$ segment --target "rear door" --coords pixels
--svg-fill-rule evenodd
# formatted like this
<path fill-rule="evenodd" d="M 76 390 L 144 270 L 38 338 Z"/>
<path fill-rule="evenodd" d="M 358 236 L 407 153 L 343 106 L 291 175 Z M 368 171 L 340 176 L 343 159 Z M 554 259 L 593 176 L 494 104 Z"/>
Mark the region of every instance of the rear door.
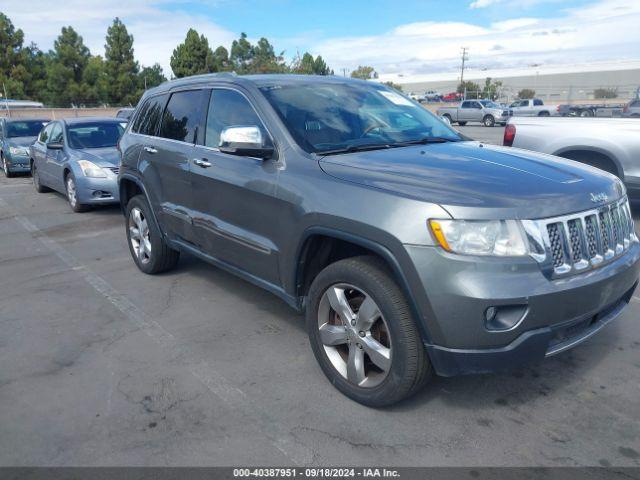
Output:
<path fill-rule="evenodd" d="M 48 185 L 52 184 L 51 177 L 46 169 L 47 153 L 46 143 L 48 143 L 54 124 L 50 122 L 41 132 L 37 140 L 33 146 L 33 159 L 39 174 L 41 182 Z"/>
<path fill-rule="evenodd" d="M 191 168 L 190 163 L 194 155 L 194 144 L 202 133 L 203 118 L 208 91 L 199 89 L 176 91 L 171 93 L 164 111 L 157 135 L 150 140 L 141 153 L 149 168 L 145 175 L 147 179 L 153 175 L 153 188 L 157 193 L 158 211 L 164 226 L 174 237 L 194 244 L 192 221 L 192 196 L 191 181 L 189 173 Z"/>
<path fill-rule="evenodd" d="M 194 201 L 194 225 L 203 250 L 230 265 L 273 284 L 279 284 L 277 260 L 279 251 L 273 240 L 274 220 L 281 208 L 275 195 L 278 172 L 277 159 L 263 159 L 225 154 L 218 150 L 220 134 L 224 128 L 235 126 L 256 126 L 261 129 L 265 138 L 273 139 L 249 97 L 239 90 L 224 87 L 212 89 L 207 111 L 206 132 L 203 144 L 195 147 L 195 157 L 191 167 Z"/>

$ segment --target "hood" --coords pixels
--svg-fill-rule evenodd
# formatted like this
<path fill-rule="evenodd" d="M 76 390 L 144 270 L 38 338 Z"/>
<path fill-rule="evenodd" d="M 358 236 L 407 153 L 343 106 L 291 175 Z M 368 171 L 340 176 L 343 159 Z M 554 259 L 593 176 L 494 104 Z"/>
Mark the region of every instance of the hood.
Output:
<path fill-rule="evenodd" d="M 107 147 L 105 148 L 101 148 L 81 149 L 75 150 L 79 159 L 89 160 L 99 166 L 104 166 L 106 167 L 119 165 L 120 161 L 120 153 L 116 147 Z"/>
<path fill-rule="evenodd" d="M 487 145 L 476 142 L 455 142 L 321 157 L 320 166 L 328 174 L 343 180 L 381 189 L 442 206 L 455 218 L 484 219 L 535 219 L 561 215 L 590 209 L 622 197 L 623 189 L 621 182 L 611 175 L 591 167 L 557 157 L 518 149 Z M 606 195 L 607 200 L 594 204 L 591 194 Z"/>
<path fill-rule="evenodd" d="M 9 145 L 14 146 L 18 146 L 27 147 L 31 145 L 37 140 L 37 136 L 32 137 L 28 136 L 30 137 L 11 137 L 6 139 L 6 141 Z"/>

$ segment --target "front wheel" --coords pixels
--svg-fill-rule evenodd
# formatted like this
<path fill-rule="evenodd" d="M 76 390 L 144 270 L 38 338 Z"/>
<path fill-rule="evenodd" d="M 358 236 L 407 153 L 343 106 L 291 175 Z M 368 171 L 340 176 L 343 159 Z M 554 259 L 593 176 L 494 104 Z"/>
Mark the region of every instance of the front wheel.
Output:
<path fill-rule="evenodd" d="M 89 206 L 81 203 L 78 198 L 78 194 L 76 181 L 73 173 L 68 173 L 65 182 L 67 197 L 70 206 L 73 211 L 77 213 L 87 212 L 90 208 Z"/>
<path fill-rule="evenodd" d="M 163 237 L 151 214 L 151 209 L 144 195 L 137 195 L 128 202 L 126 212 L 126 233 L 130 252 L 136 264 L 141 271 L 148 274 L 157 274 L 174 268 L 179 258 L 179 252 L 170 248 Z"/>
<path fill-rule="evenodd" d="M 495 124 L 495 118 L 491 115 L 486 115 L 483 119 L 483 125 L 486 127 L 493 127 Z"/>
<path fill-rule="evenodd" d="M 333 385 L 345 395 L 362 404 L 373 407 L 379 407 L 393 404 L 417 392 L 431 376 L 432 370 L 407 301 L 383 262 L 375 257 L 364 256 L 341 260 L 326 267 L 314 280 L 309 291 L 309 301 L 306 312 L 306 324 L 312 349 L 324 373 Z"/>
<path fill-rule="evenodd" d="M 2 168 L 4 173 L 7 178 L 9 178 L 13 177 L 13 173 L 11 172 L 10 172 L 6 159 L 2 153 L 1 159 L 2 163 Z"/>

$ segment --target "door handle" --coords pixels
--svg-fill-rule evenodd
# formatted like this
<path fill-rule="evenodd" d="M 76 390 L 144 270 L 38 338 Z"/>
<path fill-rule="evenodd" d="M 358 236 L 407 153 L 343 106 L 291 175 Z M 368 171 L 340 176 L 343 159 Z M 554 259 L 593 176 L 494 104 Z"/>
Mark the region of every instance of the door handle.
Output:
<path fill-rule="evenodd" d="M 207 168 L 212 166 L 211 162 L 205 159 L 194 159 L 193 162 L 194 164 L 203 168 Z"/>
<path fill-rule="evenodd" d="M 153 147 L 149 146 L 145 146 L 144 149 L 147 153 L 153 154 L 157 153 L 157 149 Z"/>

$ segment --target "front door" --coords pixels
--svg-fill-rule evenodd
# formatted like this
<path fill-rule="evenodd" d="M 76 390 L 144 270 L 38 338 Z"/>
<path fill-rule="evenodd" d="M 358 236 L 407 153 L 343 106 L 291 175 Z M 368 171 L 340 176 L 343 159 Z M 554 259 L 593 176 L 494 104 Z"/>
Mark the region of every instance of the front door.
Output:
<path fill-rule="evenodd" d="M 63 173 L 65 154 L 63 150 L 55 149 L 46 149 L 46 170 L 51 182 L 51 186 L 62 192 L 66 188 L 64 182 Z M 63 130 L 60 122 L 55 122 L 51 131 L 51 135 L 46 143 L 63 143 Z"/>
<path fill-rule="evenodd" d="M 279 207 L 274 195 L 278 175 L 277 160 L 238 156 L 223 153 L 218 150 L 220 134 L 223 129 L 233 126 L 258 126 L 266 137 L 271 137 L 247 96 L 237 90 L 225 88 L 214 88 L 211 92 L 206 123 L 206 133 L 201 146 L 196 146 L 191 168 L 193 191 L 194 227 L 203 249 L 209 254 L 236 268 L 274 284 L 280 284 L 277 264 L 278 250 L 273 241 L 273 231 L 278 228 L 271 220 Z"/>

